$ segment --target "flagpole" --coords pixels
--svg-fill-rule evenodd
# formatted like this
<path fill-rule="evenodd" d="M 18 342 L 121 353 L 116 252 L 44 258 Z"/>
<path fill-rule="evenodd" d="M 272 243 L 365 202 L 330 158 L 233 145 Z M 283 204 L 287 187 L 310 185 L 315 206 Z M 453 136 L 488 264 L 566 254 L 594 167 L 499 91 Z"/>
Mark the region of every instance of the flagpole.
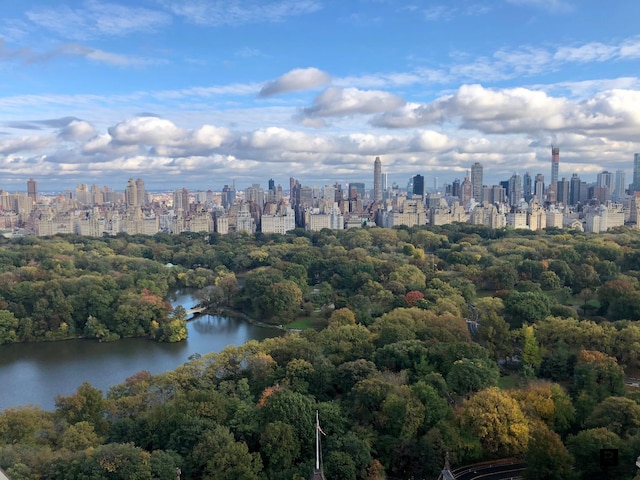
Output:
<path fill-rule="evenodd" d="M 319 444 L 319 436 L 320 432 L 319 419 L 319 414 L 317 410 L 316 412 L 316 470 L 320 470 Z"/>

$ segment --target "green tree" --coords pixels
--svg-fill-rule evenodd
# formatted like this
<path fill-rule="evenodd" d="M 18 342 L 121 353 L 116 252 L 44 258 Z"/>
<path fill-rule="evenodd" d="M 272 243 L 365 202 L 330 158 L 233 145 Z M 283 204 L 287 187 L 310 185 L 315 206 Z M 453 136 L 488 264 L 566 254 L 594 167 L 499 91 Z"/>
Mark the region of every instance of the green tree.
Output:
<path fill-rule="evenodd" d="M 426 276 L 420 269 L 413 265 L 407 264 L 400 266 L 389 275 L 389 281 L 393 281 L 401 283 L 405 287 L 405 291 L 416 290 L 421 290 L 425 288 L 426 282 Z"/>
<path fill-rule="evenodd" d="M 337 451 L 333 451 L 328 454 L 324 463 L 324 468 L 326 472 L 326 476 L 329 478 L 336 478 L 348 480 L 356 480 L 356 467 L 355 463 L 352 459 L 346 452 Z"/>
<path fill-rule="evenodd" d="M 55 400 L 56 414 L 63 418 L 71 424 L 85 421 L 93 427 L 96 433 L 101 434 L 105 432 L 108 427 L 105 417 L 106 413 L 106 406 L 102 395 L 102 391 L 94 387 L 89 382 L 85 382 L 79 386 L 75 394 L 68 396 L 56 396 Z"/>
<path fill-rule="evenodd" d="M 300 311 L 302 300 L 302 292 L 296 283 L 285 279 L 284 281 L 275 283 L 268 287 L 260 299 L 262 312 L 269 318 L 277 321 L 282 320 L 288 321 L 294 318 Z"/>
<path fill-rule="evenodd" d="M 510 324 L 514 328 L 520 328 L 523 323 L 527 323 L 532 324 L 539 320 L 541 320 L 550 315 L 551 301 L 545 294 L 534 292 L 517 292 L 513 291 L 504 299 L 505 310 L 505 314 Z"/>
<path fill-rule="evenodd" d="M 620 473 L 620 467 L 616 468 L 608 468 L 600 466 L 600 453 L 601 449 L 620 449 L 623 444 L 621 439 L 614 433 L 604 428 L 585 429 L 576 434 L 568 436 L 566 443 L 569 450 L 575 460 L 576 471 L 581 479 L 590 480 L 600 480 L 625 478 Z"/>
<path fill-rule="evenodd" d="M 61 443 L 62 447 L 72 451 L 84 450 L 91 447 L 96 447 L 100 444 L 100 440 L 93 427 L 89 422 L 82 421 L 68 427 L 65 431 L 61 438 Z"/>
<path fill-rule="evenodd" d="M 578 356 L 574 373 L 574 383 L 573 388 L 576 393 L 582 391 L 586 394 L 596 403 L 601 401 L 610 396 L 620 396 L 624 391 L 624 371 L 618 364 L 616 359 L 600 352 L 596 351 L 581 350 Z"/>
<path fill-rule="evenodd" d="M 497 265 L 495 266 L 490 266 L 483 270 L 482 275 L 482 280 L 485 288 L 492 290 L 513 290 L 518 278 L 517 272 L 513 267 L 506 265 Z"/>
<path fill-rule="evenodd" d="M 559 435 L 549 429 L 543 424 L 536 424 L 531 430 L 531 434 L 529 439 L 525 457 L 527 465 L 524 474 L 524 480 L 568 480 L 576 478 L 575 472 L 573 470 L 573 458 L 563 443 Z"/>
<path fill-rule="evenodd" d="M 479 322 L 478 335 L 478 342 L 492 353 L 492 357 L 497 360 L 504 358 L 512 353 L 513 349 L 509 325 L 504 319 L 504 303 L 501 298 L 493 297 L 485 297 L 480 299 L 476 302 L 474 310 L 475 314 L 475 320 Z"/>
<path fill-rule="evenodd" d="M 562 281 L 558 275 L 552 271 L 548 270 L 542 272 L 540 276 L 540 285 L 543 290 L 556 290 L 560 289 L 563 285 Z"/>
<path fill-rule="evenodd" d="M 497 366 L 494 361 L 483 359 L 473 359 L 463 358 L 454 362 L 446 378 L 447 383 L 454 391 L 460 395 L 466 395 L 472 392 L 476 392 L 497 385 L 499 377 L 499 371 Z"/>
<path fill-rule="evenodd" d="M 463 428 L 467 428 L 479 438 L 485 451 L 490 455 L 497 458 L 507 456 L 521 454 L 526 450 L 529 433 L 529 425 L 517 401 L 496 388 L 492 387 L 477 393 L 463 402 L 459 418 Z"/>
<path fill-rule="evenodd" d="M 18 320 L 13 313 L 7 310 L 0 310 L 0 345 L 15 342 L 17 339 L 17 331 L 19 323 Z"/>
<path fill-rule="evenodd" d="M 264 457 L 264 461 L 267 472 L 273 476 L 277 473 L 282 471 L 286 471 L 293 467 L 300 453 L 300 445 L 296 437 L 293 427 L 286 423 L 279 421 L 267 423 L 260 437 L 260 450 Z"/>
<path fill-rule="evenodd" d="M 623 439 L 636 435 L 640 432 L 640 405 L 628 398 L 620 397 L 608 397 L 598 404 L 593 410 L 585 422 L 587 427 L 592 428 L 605 427 Z"/>
<path fill-rule="evenodd" d="M 525 376 L 533 377 L 542 363 L 543 353 L 536 338 L 534 326 L 530 325 L 523 325 L 521 329 L 522 347 L 522 352 L 521 359 Z"/>

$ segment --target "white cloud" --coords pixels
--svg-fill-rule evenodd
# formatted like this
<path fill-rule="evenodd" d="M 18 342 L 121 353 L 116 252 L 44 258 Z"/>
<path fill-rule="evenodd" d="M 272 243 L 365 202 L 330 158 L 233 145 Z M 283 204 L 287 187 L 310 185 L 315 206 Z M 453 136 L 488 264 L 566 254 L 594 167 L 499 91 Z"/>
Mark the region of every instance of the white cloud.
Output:
<path fill-rule="evenodd" d="M 156 145 L 170 144 L 185 136 L 186 132 L 168 120 L 155 117 L 138 117 L 124 121 L 109 129 L 108 133 L 111 137 L 113 142 L 121 144 Z"/>
<path fill-rule="evenodd" d="M 22 48 L 13 50 L 6 48 L 2 39 L 0 39 L 0 59 L 17 60 L 21 60 L 26 63 L 46 62 L 62 56 L 71 56 L 82 57 L 96 62 L 120 67 L 135 66 L 141 66 L 159 63 L 157 60 L 147 59 L 126 55 L 118 54 L 96 49 L 76 43 L 69 43 L 61 45 L 53 50 L 42 52 L 38 52 L 34 51 L 30 48 Z"/>
<path fill-rule="evenodd" d="M 384 113 L 373 120 L 374 125 L 392 128 L 407 128 L 415 126 L 445 124 L 450 123 L 466 129 L 470 129 L 490 134 L 534 134 L 541 132 L 574 131 L 606 134 L 614 138 L 631 138 L 640 127 L 640 90 L 609 90 L 579 102 L 571 101 L 563 97 L 552 97 L 541 91 L 523 88 L 503 89 L 490 89 L 477 85 L 463 85 L 452 95 L 445 96 L 427 104 L 411 104 L 392 112 Z"/>
<path fill-rule="evenodd" d="M 611 59 L 619 52 L 620 48 L 613 45 L 608 45 L 598 42 L 593 42 L 577 47 L 561 47 L 554 53 L 554 60 L 583 63 L 597 61 L 605 61 Z"/>
<path fill-rule="evenodd" d="M 507 0 L 507 2 L 512 4 L 529 6 L 540 9 L 555 13 L 564 13 L 568 12 L 573 11 L 573 7 L 571 3 L 567 1 L 563 0 Z"/>
<path fill-rule="evenodd" d="M 327 84 L 330 80 L 330 76 L 325 72 L 316 68 L 311 67 L 309 68 L 300 68 L 292 70 L 272 81 L 267 83 L 260 91 L 260 96 L 265 97 L 288 92 L 315 88 Z"/>
<path fill-rule="evenodd" d="M 120 67 L 137 66 L 143 66 L 158 63 L 158 60 L 146 59 L 132 56 L 113 53 L 77 44 L 67 44 L 60 47 L 55 51 L 48 55 L 50 57 L 61 55 L 67 55 L 83 57 L 96 62 Z"/>
<path fill-rule="evenodd" d="M 302 113 L 303 117 L 341 117 L 359 114 L 369 114 L 383 112 L 395 109 L 402 106 L 405 102 L 402 98 L 387 92 L 376 90 L 359 90 L 355 88 L 348 88 L 330 87 L 315 98 L 313 106 L 303 109 Z"/>
<path fill-rule="evenodd" d="M 491 7 L 485 4 L 468 4 L 461 7 L 455 7 L 448 5 L 441 4 L 429 7 L 422 11 L 425 19 L 429 21 L 450 21 L 459 16 L 477 16 L 487 14 L 491 9 Z"/>
<path fill-rule="evenodd" d="M 52 8 L 33 9 L 26 12 L 26 17 L 37 26 L 54 32 L 64 38 L 79 40 L 104 36 L 122 36 L 137 32 L 144 32 L 151 31 L 171 23 L 171 17 L 165 13 L 147 8 L 132 7 L 111 3 L 104 3 L 93 0 L 84 2 L 83 6 L 79 8 L 73 8 L 63 5 L 58 5 Z"/>
<path fill-rule="evenodd" d="M 72 120 L 69 124 L 62 128 L 58 134 L 59 138 L 70 141 L 87 140 L 94 137 L 97 134 L 94 128 L 89 122 L 78 120 Z"/>
<path fill-rule="evenodd" d="M 17 153 L 20 152 L 31 152 L 40 150 L 49 146 L 53 143 L 53 138 L 49 136 L 20 136 L 22 137 L 4 138 L 0 137 L 0 154 L 4 155 Z"/>
<path fill-rule="evenodd" d="M 184 0 L 179 2 L 167 1 L 163 2 L 166 8 L 175 14 L 184 17 L 193 23 L 212 26 L 231 25 L 235 26 L 244 24 L 278 22 L 291 17 L 314 13 L 322 8 L 321 2 L 311 0 L 282 0 L 278 1 L 238 0 L 228 0 L 223 2 L 210 0 Z"/>

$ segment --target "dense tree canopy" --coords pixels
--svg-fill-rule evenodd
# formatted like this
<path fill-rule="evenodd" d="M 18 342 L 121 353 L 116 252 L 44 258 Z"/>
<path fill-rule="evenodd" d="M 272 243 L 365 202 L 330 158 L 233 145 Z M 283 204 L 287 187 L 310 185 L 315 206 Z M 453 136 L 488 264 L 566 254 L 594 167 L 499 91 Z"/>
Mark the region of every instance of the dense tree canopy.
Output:
<path fill-rule="evenodd" d="M 448 451 L 454 465 L 523 454 L 529 464 L 525 478 L 611 478 L 630 480 L 636 473 L 632 465 L 640 449 L 640 395 L 624 383 L 625 376 L 637 378 L 640 356 L 640 231 L 623 229 L 603 234 L 521 232 L 455 224 L 440 227 L 308 232 L 297 230 L 286 235 L 158 235 L 91 239 L 72 236 L 0 239 L 0 344 L 84 337 L 105 341 L 140 335 L 162 341 L 182 341 L 186 335 L 185 311 L 166 302 L 170 289 L 198 287 L 203 307 L 248 316 L 255 321 L 292 328 L 288 335 L 204 355 L 171 372 L 153 376 L 143 371 L 104 393 L 85 383 L 74 395 L 57 397 L 53 413 L 27 406 L 0 412 L 0 466 L 15 478 L 81 479 L 140 478 L 175 479 L 178 467 L 184 479 L 305 479 L 313 466 L 316 411 L 321 417 L 324 467 L 335 479 L 436 478 Z M 625 465 L 603 472 L 597 460 L 600 448 L 617 448 Z"/>

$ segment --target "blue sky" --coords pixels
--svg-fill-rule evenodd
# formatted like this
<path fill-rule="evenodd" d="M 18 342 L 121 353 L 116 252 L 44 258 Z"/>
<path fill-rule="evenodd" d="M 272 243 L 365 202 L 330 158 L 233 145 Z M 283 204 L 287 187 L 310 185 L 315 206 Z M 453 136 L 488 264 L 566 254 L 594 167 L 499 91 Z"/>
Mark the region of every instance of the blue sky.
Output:
<path fill-rule="evenodd" d="M 561 147 L 560 177 L 577 173 L 590 182 L 599 171 L 624 169 L 630 182 L 634 152 L 640 152 L 640 2 L 633 0 L 458 0 L 413 2 L 389 0 L 219 0 L 139 0 L 87 1 L 3 0 L 0 21 L 0 190 L 25 190 L 28 177 L 36 178 L 41 190 L 73 188 L 78 183 L 94 183 L 122 190 L 130 176 L 143 178 L 149 189 L 188 187 L 218 189 L 235 179 L 239 188 L 273 179 L 286 187 L 290 175 L 311 186 L 361 180 L 371 185 L 374 157 L 380 156 L 391 181 L 404 185 L 411 175 L 424 174 L 428 185 L 461 179 L 476 160 L 484 165 L 485 183 L 496 183 L 515 172 L 550 175 L 550 144 Z"/>

